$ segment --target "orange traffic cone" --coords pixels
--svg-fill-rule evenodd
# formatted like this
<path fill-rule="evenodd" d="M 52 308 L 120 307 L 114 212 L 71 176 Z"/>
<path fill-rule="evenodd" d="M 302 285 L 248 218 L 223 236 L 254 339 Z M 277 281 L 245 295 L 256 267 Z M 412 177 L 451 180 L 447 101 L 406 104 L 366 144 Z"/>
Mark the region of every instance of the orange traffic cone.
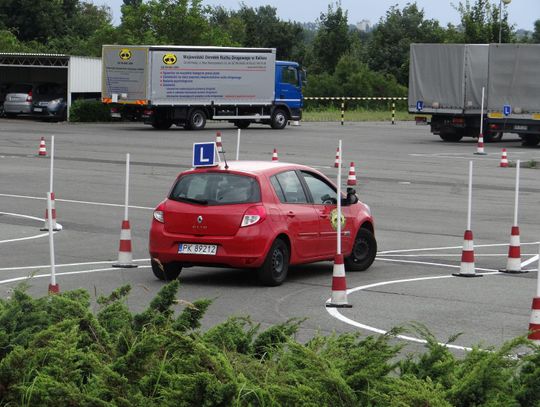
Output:
<path fill-rule="evenodd" d="M 55 200 L 55 196 L 54 192 L 51 192 L 51 203 L 52 211 L 51 209 L 52 217 L 52 225 L 53 231 L 58 231 L 62 230 L 62 225 L 60 225 L 57 221 L 56 217 Z M 45 213 L 45 217 L 44 226 L 39 230 L 44 231 L 48 231 L 49 229 L 49 218 L 48 211 L 46 208 Z"/>
<path fill-rule="evenodd" d="M 502 150 L 502 154 L 500 163 L 500 167 L 508 167 L 509 165 L 507 156 L 507 152 L 506 148 L 503 148 Z"/>
<path fill-rule="evenodd" d="M 481 277 L 481 274 L 476 274 L 475 270 L 474 249 L 473 234 L 471 230 L 466 230 L 464 234 L 464 241 L 460 269 L 460 273 L 453 273 L 454 276 L 463 277 Z"/>
<path fill-rule="evenodd" d="M 506 268 L 498 271 L 512 274 L 525 273 L 528 271 L 523 271 L 521 268 L 520 237 L 520 232 L 518 226 L 512 226 L 510 242 Z"/>
<path fill-rule="evenodd" d="M 223 152 L 222 140 L 221 136 L 221 132 L 219 131 L 217 131 L 216 136 L 216 142 L 217 152 L 219 153 Z"/>
<path fill-rule="evenodd" d="M 484 150 L 484 140 L 483 135 L 481 132 L 478 139 L 477 150 L 477 152 L 473 154 L 480 155 L 487 155 Z"/>
<path fill-rule="evenodd" d="M 113 267 L 128 268 L 133 268 L 138 266 L 134 262 L 133 264 L 132 255 L 131 232 L 129 220 L 125 219 L 127 220 L 123 220 L 122 224 L 119 249 L 118 262 L 112 265 Z"/>
<path fill-rule="evenodd" d="M 540 297 L 533 297 L 532 308 L 529 326 L 529 332 L 528 339 L 531 340 L 540 346 Z"/>
<path fill-rule="evenodd" d="M 335 160 L 334 167 L 337 168 L 339 167 L 340 159 L 340 151 L 338 147 L 336 150 L 336 156 Z"/>
<path fill-rule="evenodd" d="M 41 137 L 39 149 L 38 154 L 38 156 L 42 157 L 47 156 L 46 146 L 45 142 L 45 138 L 43 137 Z"/>
<path fill-rule="evenodd" d="M 349 176 L 348 174 L 347 185 L 349 186 L 353 186 L 357 184 L 356 176 L 355 171 L 355 167 L 354 162 L 351 162 L 350 165 Z"/>
<path fill-rule="evenodd" d="M 273 150 L 272 157 L 272 161 L 279 161 L 278 156 L 277 150 L 275 147 Z"/>
<path fill-rule="evenodd" d="M 328 303 L 326 303 L 326 307 L 339 308 L 352 308 L 352 305 L 348 304 L 347 299 L 347 292 L 345 272 L 344 261 L 342 254 L 336 254 L 334 262 L 332 282 L 332 292 L 331 301 Z"/>

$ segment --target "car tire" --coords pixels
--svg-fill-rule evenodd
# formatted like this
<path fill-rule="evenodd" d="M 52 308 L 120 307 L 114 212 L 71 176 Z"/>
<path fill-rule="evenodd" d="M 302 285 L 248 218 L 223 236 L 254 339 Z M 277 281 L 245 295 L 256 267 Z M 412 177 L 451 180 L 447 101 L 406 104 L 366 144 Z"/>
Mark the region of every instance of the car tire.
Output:
<path fill-rule="evenodd" d="M 239 121 L 235 121 L 234 124 L 237 128 L 241 129 L 245 129 L 249 127 L 251 123 L 249 120 L 237 120 Z"/>
<path fill-rule="evenodd" d="M 284 282 L 287 276 L 289 264 L 289 258 L 290 258 L 288 246 L 283 240 L 278 238 L 274 242 L 271 247 L 262 266 L 258 270 L 258 278 L 263 285 L 270 286 L 279 286 Z"/>
<path fill-rule="evenodd" d="M 363 228 L 359 230 L 354 243 L 351 255 L 345 258 L 345 267 L 347 271 L 364 271 L 368 269 L 374 261 L 377 253 L 377 243 L 374 234 L 368 229 Z"/>
<path fill-rule="evenodd" d="M 459 142 L 462 138 L 463 136 L 460 134 L 453 133 L 447 132 L 441 132 L 440 135 L 440 137 L 443 141 L 448 142 Z"/>
<path fill-rule="evenodd" d="M 12 119 L 17 117 L 17 114 L 15 113 L 5 113 L 5 117 Z"/>
<path fill-rule="evenodd" d="M 271 120 L 271 127 L 274 129 L 282 129 L 286 127 L 288 119 L 287 113 L 282 109 L 277 108 L 279 109 L 275 109 L 272 115 Z"/>
<path fill-rule="evenodd" d="M 206 115 L 204 111 L 200 109 L 196 109 L 191 112 L 187 124 L 187 128 L 191 130 L 203 130 L 206 124 Z"/>
<path fill-rule="evenodd" d="M 164 281 L 172 281 L 178 278 L 181 272 L 182 268 L 178 263 L 167 263 L 163 264 L 153 259 L 151 261 L 151 267 L 154 274 L 159 280 Z"/>

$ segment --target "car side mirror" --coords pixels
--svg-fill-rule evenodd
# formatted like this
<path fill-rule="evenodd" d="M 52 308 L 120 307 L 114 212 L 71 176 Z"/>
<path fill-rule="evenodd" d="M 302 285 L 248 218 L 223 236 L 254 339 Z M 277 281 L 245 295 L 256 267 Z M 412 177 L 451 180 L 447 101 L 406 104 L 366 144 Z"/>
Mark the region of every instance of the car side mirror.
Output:
<path fill-rule="evenodd" d="M 342 199 L 342 205 L 346 206 L 350 205 L 355 204 L 359 201 L 358 197 L 356 196 L 356 192 L 354 188 L 348 187 L 347 190 L 347 195 L 345 199 Z"/>

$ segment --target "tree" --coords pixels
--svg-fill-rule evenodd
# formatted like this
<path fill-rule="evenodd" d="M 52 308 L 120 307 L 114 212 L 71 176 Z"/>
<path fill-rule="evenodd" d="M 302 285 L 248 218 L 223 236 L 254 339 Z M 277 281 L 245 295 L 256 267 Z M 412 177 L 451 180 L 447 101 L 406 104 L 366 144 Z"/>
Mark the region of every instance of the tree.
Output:
<path fill-rule="evenodd" d="M 532 35 L 532 42 L 535 43 L 540 43 L 540 20 L 536 20 L 534 24 L 534 31 Z"/>
<path fill-rule="evenodd" d="M 508 13 L 505 11 L 502 15 L 502 25 L 499 17 L 501 13 L 499 8 L 491 3 L 489 0 L 476 0 L 474 4 L 467 0 L 464 3 L 460 2 L 456 8 L 461 17 L 462 35 L 462 43 L 495 43 L 499 42 L 499 31 L 502 26 L 501 38 L 502 42 L 514 42 L 515 36 L 513 26 L 509 26 L 508 21 Z"/>
<path fill-rule="evenodd" d="M 349 34 L 348 19 L 348 15 L 346 11 L 344 12 L 339 1 L 335 5 L 331 4 L 328 7 L 327 13 L 321 13 L 319 20 L 319 27 L 313 43 L 314 72 L 322 72 L 333 73 L 340 57 L 349 51 L 351 38 Z"/>
<path fill-rule="evenodd" d="M 409 50 L 411 43 L 431 42 L 436 43 L 444 41 L 445 33 L 436 20 L 424 20 L 424 11 L 418 9 L 416 3 L 406 5 L 401 11 L 397 6 L 392 6 L 387 12 L 385 18 L 381 19 L 373 31 L 371 40 L 368 47 L 369 65 L 371 69 L 394 76 L 400 84 L 406 85 L 408 81 Z"/>

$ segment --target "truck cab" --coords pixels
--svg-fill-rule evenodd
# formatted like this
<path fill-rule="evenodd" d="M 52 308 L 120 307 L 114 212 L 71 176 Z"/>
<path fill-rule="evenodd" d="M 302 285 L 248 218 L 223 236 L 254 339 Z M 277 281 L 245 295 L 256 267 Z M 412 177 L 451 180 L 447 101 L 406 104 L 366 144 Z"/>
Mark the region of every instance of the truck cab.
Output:
<path fill-rule="evenodd" d="M 306 77 L 305 73 L 296 62 L 280 61 L 276 61 L 276 69 L 275 73 L 276 77 L 275 84 L 275 105 L 286 105 L 289 111 L 289 116 L 292 121 L 296 121 L 301 120 L 302 114 L 303 101 L 302 88 L 306 82 Z"/>

